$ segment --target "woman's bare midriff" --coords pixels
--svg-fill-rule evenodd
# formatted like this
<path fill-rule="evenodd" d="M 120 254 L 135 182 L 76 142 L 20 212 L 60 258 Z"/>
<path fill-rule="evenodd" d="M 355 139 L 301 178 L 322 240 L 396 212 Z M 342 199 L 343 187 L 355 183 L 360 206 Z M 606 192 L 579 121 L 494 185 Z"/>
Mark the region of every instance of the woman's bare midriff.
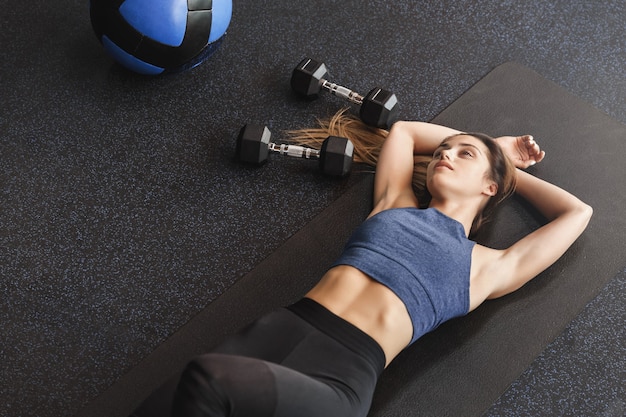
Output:
<path fill-rule="evenodd" d="M 386 357 L 386 365 L 409 344 L 413 333 L 413 329 L 410 317 L 403 302 L 387 287 L 377 282 L 356 268 L 349 266 L 338 266 L 329 270 L 315 287 L 305 295 L 314 300 L 338 316 L 357 327 L 375 340 L 382 348 Z"/>

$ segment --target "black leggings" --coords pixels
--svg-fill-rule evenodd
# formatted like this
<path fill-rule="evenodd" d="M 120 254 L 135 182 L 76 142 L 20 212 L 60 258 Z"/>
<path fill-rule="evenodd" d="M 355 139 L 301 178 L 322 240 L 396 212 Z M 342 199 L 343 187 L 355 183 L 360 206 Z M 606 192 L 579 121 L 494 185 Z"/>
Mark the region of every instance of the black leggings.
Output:
<path fill-rule="evenodd" d="M 172 416 L 289 417 L 323 416 L 362 417 L 367 415 L 377 380 L 384 367 L 385 357 L 379 345 L 369 336 L 312 300 L 305 298 L 297 303 L 264 316 L 209 353 L 196 358 L 184 370 L 174 396 Z"/>

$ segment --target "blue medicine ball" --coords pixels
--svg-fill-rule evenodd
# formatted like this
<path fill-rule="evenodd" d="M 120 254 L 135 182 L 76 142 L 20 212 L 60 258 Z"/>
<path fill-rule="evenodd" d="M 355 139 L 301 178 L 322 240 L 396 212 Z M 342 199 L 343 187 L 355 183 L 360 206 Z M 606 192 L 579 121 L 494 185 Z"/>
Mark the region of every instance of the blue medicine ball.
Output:
<path fill-rule="evenodd" d="M 153 75 L 169 72 L 179 72 L 199 65 L 217 49 L 229 25 L 232 13 L 232 0 L 90 0 L 90 15 L 93 28 L 107 53 L 123 66 L 137 73 Z"/>

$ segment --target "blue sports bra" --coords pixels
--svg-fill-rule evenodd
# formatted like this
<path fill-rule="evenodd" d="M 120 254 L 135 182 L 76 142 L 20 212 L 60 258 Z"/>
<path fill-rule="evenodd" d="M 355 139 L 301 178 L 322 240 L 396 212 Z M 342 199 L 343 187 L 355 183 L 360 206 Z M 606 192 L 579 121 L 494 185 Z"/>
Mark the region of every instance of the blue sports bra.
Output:
<path fill-rule="evenodd" d="M 449 319 L 467 314 L 469 310 L 469 282 L 472 250 L 476 243 L 466 238 L 462 224 L 435 209 L 395 208 L 380 212 L 368 219 L 357 228 L 347 243 L 342 254 L 332 266 L 349 265 L 360 270 L 375 280 L 391 289 L 405 304 L 413 324 L 413 334 L 411 344 L 424 334 L 430 332 Z"/>

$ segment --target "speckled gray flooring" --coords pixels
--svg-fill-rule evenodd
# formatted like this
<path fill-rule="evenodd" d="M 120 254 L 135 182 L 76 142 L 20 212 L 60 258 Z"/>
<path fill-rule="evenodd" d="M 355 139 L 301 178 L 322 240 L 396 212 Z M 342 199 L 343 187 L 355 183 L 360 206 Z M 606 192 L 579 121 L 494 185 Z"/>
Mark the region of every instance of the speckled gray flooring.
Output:
<path fill-rule="evenodd" d="M 168 77 L 143 79 L 113 66 L 91 32 L 86 1 L 68 0 L 31 5 L 15 0 L 5 0 L 1 13 L 0 50 L 0 191 L 0 291 L 0 356 L 0 416 L 69 416 L 96 397 L 280 245 L 358 180 L 358 173 L 345 181 L 326 180 L 300 161 L 280 161 L 258 170 L 241 167 L 232 161 L 234 133 L 247 121 L 267 122 L 274 131 L 311 124 L 315 117 L 333 113 L 341 103 L 331 96 L 309 104 L 292 97 L 287 82 L 291 68 L 306 54 L 326 61 L 335 80 L 364 92 L 379 83 L 399 94 L 402 118 L 430 120 L 498 64 L 513 60 L 526 65 L 620 121 L 626 123 L 626 5 L 621 1 L 427 1 L 421 2 L 353 1 L 235 1 L 232 25 L 219 51 L 207 62 L 190 72 Z"/>

